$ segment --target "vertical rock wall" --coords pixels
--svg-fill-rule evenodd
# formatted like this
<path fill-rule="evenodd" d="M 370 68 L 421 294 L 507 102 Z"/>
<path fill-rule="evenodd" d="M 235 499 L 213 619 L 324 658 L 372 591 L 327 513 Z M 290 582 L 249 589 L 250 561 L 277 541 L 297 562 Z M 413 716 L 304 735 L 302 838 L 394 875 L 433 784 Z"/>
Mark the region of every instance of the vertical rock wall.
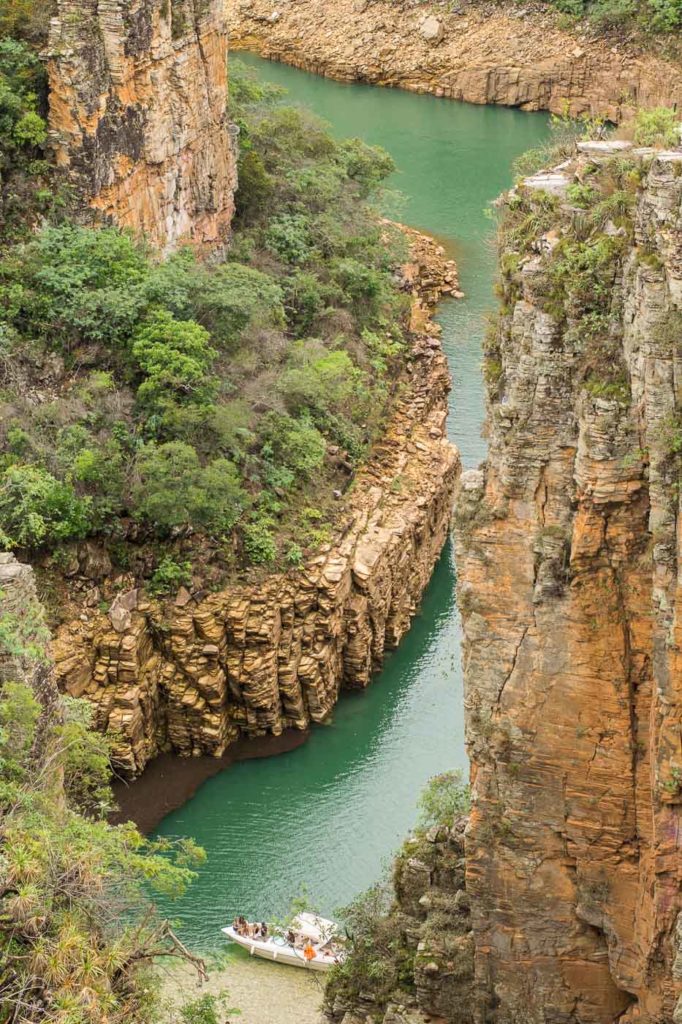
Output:
<path fill-rule="evenodd" d="M 106 217 L 147 237 L 154 246 L 169 250 L 183 240 L 208 249 L 222 246 L 228 236 L 236 184 L 236 160 L 227 118 L 227 41 L 223 0 L 57 0 L 57 15 L 52 21 L 48 53 L 51 140 L 58 164 L 70 171 L 80 195 Z"/>
<path fill-rule="evenodd" d="M 473 908 L 480 1021 L 526 1024 L 605 1024 L 614 1020 L 664 1024 L 682 1020 L 682 976 L 676 928 L 682 906 L 682 682 L 680 460 L 682 445 L 682 150 L 658 153 L 615 148 L 585 144 L 574 163 L 529 181 L 507 200 L 517 219 L 502 252 L 504 303 L 499 328 L 488 355 L 490 451 L 485 467 L 462 475 L 456 520 L 460 603 L 463 616 L 468 743 L 472 764 L 474 806 L 467 841 L 467 885 Z M 598 297 L 588 320 L 578 314 L 578 286 L 562 295 L 552 254 L 564 240 L 583 238 L 588 251 L 615 238 L 611 286 Z M 629 213 L 613 204 L 595 235 L 568 185 L 598 183 L 618 173 L 635 182 Z M 582 275 L 583 289 L 596 289 L 597 270 Z"/>

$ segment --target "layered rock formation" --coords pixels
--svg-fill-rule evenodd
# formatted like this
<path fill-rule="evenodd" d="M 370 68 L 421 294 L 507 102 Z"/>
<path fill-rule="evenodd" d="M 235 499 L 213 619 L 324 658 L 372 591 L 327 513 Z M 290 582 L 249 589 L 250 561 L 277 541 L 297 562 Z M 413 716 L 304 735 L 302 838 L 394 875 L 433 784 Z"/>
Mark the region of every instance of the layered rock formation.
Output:
<path fill-rule="evenodd" d="M 234 208 L 233 193 L 236 186 L 236 159 L 227 117 L 227 40 L 223 0 L 57 0 L 57 15 L 52 21 L 48 53 L 50 100 L 49 123 L 51 141 L 57 164 L 69 170 L 79 195 L 111 221 L 145 235 L 153 245 L 169 251 L 181 241 L 212 249 L 226 242 Z"/>
<path fill-rule="evenodd" d="M 559 29 L 555 18 L 540 9 L 504 11 L 495 6 L 474 5 L 413 4 L 392 0 L 288 0 L 236 0 L 230 14 L 231 45 L 255 50 L 265 56 L 341 80 L 358 80 L 484 104 L 493 103 L 577 116 L 584 113 L 603 115 L 616 122 L 637 106 L 682 104 L 682 78 L 679 68 L 650 54 L 644 56 Z"/>
<path fill-rule="evenodd" d="M 95 724 L 117 736 L 116 754 L 123 768 L 135 775 L 160 749 L 220 755 L 237 735 L 277 734 L 287 727 L 302 729 L 327 717 L 342 687 L 364 687 L 381 663 L 385 648 L 396 646 L 408 627 L 448 533 L 458 457 L 444 435 L 450 375 L 430 313 L 441 293 L 457 291 L 456 274 L 438 246 L 421 236 L 413 236 L 413 261 L 404 270 L 404 281 L 413 294 L 412 317 L 413 346 L 391 422 L 341 505 L 337 535 L 302 569 L 211 594 L 180 591 L 174 602 L 162 606 L 137 589 L 119 595 L 107 615 L 90 609 L 59 630 L 53 649 L 60 686 L 74 696 L 84 696 L 95 704 Z"/>
<path fill-rule="evenodd" d="M 575 161 L 529 180 L 507 199 L 502 225 L 504 307 L 487 356 L 489 456 L 483 469 L 463 473 L 456 520 L 460 607 L 463 615 L 468 745 L 472 761 L 473 807 L 467 842 L 467 879 L 475 937 L 480 1020 L 524 1024 L 621 1021 L 664 1024 L 682 1020 L 680 933 L 682 902 L 682 675 L 680 610 L 682 398 L 682 151 L 634 151 L 626 144 L 583 144 Z"/>

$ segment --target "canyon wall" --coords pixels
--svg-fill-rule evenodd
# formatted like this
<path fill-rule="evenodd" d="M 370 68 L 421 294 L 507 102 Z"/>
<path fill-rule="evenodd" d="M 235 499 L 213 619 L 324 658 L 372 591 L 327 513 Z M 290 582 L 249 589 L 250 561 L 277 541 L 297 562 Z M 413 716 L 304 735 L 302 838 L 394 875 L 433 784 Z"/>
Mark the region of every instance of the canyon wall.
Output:
<path fill-rule="evenodd" d="M 48 49 L 50 141 L 57 164 L 69 171 L 78 194 L 107 219 L 146 236 L 154 246 L 168 251 L 183 241 L 208 249 L 222 248 L 229 234 L 236 180 L 235 142 L 227 119 L 227 38 L 223 0 L 57 0 L 57 15 L 52 21 Z"/>
<path fill-rule="evenodd" d="M 322 4 L 317 0 L 235 0 L 229 14 L 231 46 L 255 50 L 264 56 L 334 78 L 393 86 L 481 104 L 501 104 L 531 110 L 549 110 L 563 115 L 598 114 L 617 122 L 638 106 L 682 105 L 682 78 L 680 68 L 651 54 L 640 55 L 625 47 L 558 29 L 556 16 L 537 8 L 504 9 L 476 4 L 412 4 L 396 0 L 336 0 Z"/>
<path fill-rule="evenodd" d="M 444 435 L 450 377 L 431 312 L 442 292 L 457 292 L 455 266 L 446 262 L 441 247 L 412 232 L 412 261 L 403 270 L 405 287 L 412 291 L 411 331 L 413 343 L 400 392 L 388 427 L 340 504 L 336 537 L 298 570 L 238 584 L 214 594 L 181 590 L 172 602 L 158 603 L 137 588 L 118 595 L 107 614 L 91 608 L 59 629 L 52 648 L 60 687 L 75 696 L 88 698 L 95 706 L 95 725 L 116 737 L 115 757 L 123 769 L 136 775 L 159 750 L 220 755 L 237 735 L 279 734 L 286 728 L 304 729 L 328 716 L 342 688 L 364 688 L 382 661 L 385 649 L 395 647 L 408 628 L 448 534 L 459 456 Z"/>
<path fill-rule="evenodd" d="M 473 808 L 467 838 L 467 882 L 475 936 L 479 1020 L 521 1024 L 605 1024 L 612 1021 L 666 1024 L 682 1021 L 682 916 L 682 673 L 680 605 L 682 526 L 680 499 L 682 436 L 682 151 L 633 150 L 627 143 L 582 143 L 574 161 L 528 180 L 506 198 L 501 230 L 503 304 L 499 324 L 487 345 L 489 458 L 483 468 L 462 474 L 456 519 L 458 596 L 463 619 L 467 736 L 472 765 Z"/>

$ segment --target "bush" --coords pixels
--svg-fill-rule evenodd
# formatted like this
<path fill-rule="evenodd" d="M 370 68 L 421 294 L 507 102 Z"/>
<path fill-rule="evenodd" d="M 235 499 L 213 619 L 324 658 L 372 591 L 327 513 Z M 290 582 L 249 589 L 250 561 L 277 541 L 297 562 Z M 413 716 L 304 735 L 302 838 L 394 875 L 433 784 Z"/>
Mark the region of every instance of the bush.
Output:
<path fill-rule="evenodd" d="M 151 576 L 148 586 L 149 591 L 156 596 L 163 595 L 177 591 L 180 586 L 190 586 L 192 577 L 192 567 L 190 562 L 177 563 L 171 556 L 165 556 Z"/>
<path fill-rule="evenodd" d="M 209 345 L 210 335 L 197 322 L 176 320 L 167 310 L 157 310 L 136 331 L 132 347 L 132 353 L 145 376 L 137 391 L 137 399 L 144 405 L 161 412 L 173 401 L 207 404 L 216 394 L 217 381 L 209 372 L 218 353 Z"/>
<path fill-rule="evenodd" d="M 244 526 L 244 547 L 249 560 L 254 564 L 261 565 L 270 564 L 275 561 L 277 554 L 276 542 L 271 529 L 272 521 L 268 519 L 258 519 Z"/>
<path fill-rule="evenodd" d="M 451 825 L 456 818 L 467 813 L 470 808 L 470 799 L 468 786 L 462 782 L 462 775 L 460 771 L 454 770 L 433 777 L 429 782 L 420 796 L 419 803 L 420 815 L 418 824 L 420 829 L 426 829 L 435 825 Z"/>
<path fill-rule="evenodd" d="M 129 236 L 113 228 L 95 230 L 69 225 L 43 229 L 36 238 L 0 262 L 0 297 L 12 322 L 18 329 L 67 352 L 77 345 L 100 343 L 113 350 L 121 350 L 127 345 L 145 304 L 142 284 L 149 269 L 144 253 Z"/>
<path fill-rule="evenodd" d="M 325 439 L 307 418 L 296 419 L 286 415 L 272 413 L 264 418 L 261 435 L 265 441 L 263 452 L 265 458 L 281 464 L 301 477 L 309 477 L 323 462 L 326 450 Z"/>
<path fill-rule="evenodd" d="M 680 114 L 671 108 L 659 107 L 648 110 L 639 110 L 636 116 L 634 138 L 637 145 L 648 146 L 672 147 L 680 143 Z"/>
<path fill-rule="evenodd" d="M 190 841 L 147 840 L 129 823 L 115 827 L 108 825 L 104 816 L 111 805 L 107 742 L 89 729 L 90 709 L 80 701 L 55 697 L 48 710 L 41 706 L 27 685 L 9 682 L 0 691 L 0 841 L 2 845 L 3 886 L 0 895 L 0 961 L 4 970 L 0 1006 L 3 1020 L 49 1021 L 78 1024 L 105 1020 L 113 1024 L 150 1020 L 155 986 L 148 968 L 154 956 L 177 953 L 167 925 L 158 920 L 149 901 L 150 890 L 178 896 L 194 877 L 193 867 L 202 861 L 203 852 Z"/>
<path fill-rule="evenodd" d="M 239 475 L 235 467 L 226 459 L 215 459 L 202 469 L 195 449 L 183 442 L 175 441 L 159 445 L 149 444 L 143 450 L 137 461 L 138 480 L 135 487 L 136 515 L 147 520 L 152 526 L 166 533 L 177 528 L 202 527 L 221 535 L 228 532 L 238 520 L 246 504 L 246 497 L 241 487 Z"/>
<path fill-rule="evenodd" d="M 7 548 L 33 548 L 84 537 L 90 526 L 90 513 L 91 503 L 88 498 L 79 498 L 71 487 L 59 481 L 44 469 L 30 465 L 17 465 L 8 467 L 0 480 L 0 542 Z"/>

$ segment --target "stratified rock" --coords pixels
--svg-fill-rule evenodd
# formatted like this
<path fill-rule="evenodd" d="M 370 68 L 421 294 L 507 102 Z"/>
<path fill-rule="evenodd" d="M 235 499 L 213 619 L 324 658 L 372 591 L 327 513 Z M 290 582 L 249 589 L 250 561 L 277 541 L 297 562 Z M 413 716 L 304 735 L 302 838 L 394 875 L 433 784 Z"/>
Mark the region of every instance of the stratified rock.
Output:
<path fill-rule="evenodd" d="M 226 64 L 227 42 L 223 0 L 57 0 L 56 17 L 52 20 L 48 52 L 50 96 L 50 138 L 58 165 L 68 169 L 81 196 L 106 217 L 143 235 L 155 245 L 169 251 L 182 241 L 211 249 L 221 247 L 227 239 L 234 206 L 233 195 L 236 185 L 236 161 L 228 129 Z"/>
<path fill-rule="evenodd" d="M 560 172 L 574 181 L 610 182 L 614 158 L 632 160 L 633 208 L 621 248 L 613 258 L 614 286 L 602 297 L 604 322 L 595 339 L 576 315 L 577 300 L 565 301 L 553 289 L 545 263 L 559 239 L 574 244 L 589 215 L 558 199 L 551 232 L 518 247 L 505 278 L 505 306 L 499 326 L 488 408 L 489 456 L 482 475 L 464 474 L 456 512 L 458 595 L 463 619 L 467 740 L 472 763 L 473 805 L 467 841 L 467 889 L 471 902 L 482 1019 L 494 1022 L 668 1024 L 678 1012 L 682 973 L 674 968 L 679 940 L 675 929 L 682 907 L 682 617 L 682 540 L 680 439 L 682 396 L 682 151 L 646 153 L 605 143 L 587 146 Z M 539 204 L 550 200 L 523 186 L 513 199 Z"/>
<path fill-rule="evenodd" d="M 459 459 L 445 435 L 449 373 L 430 314 L 441 292 L 457 292 L 455 265 L 446 261 L 443 249 L 427 237 L 408 231 L 413 256 L 403 273 L 406 288 L 412 293 L 415 333 L 407 378 L 385 433 L 355 480 L 352 496 L 339 503 L 339 526 L 335 540 L 301 570 L 275 575 L 256 585 L 239 584 L 207 596 L 192 595 L 184 588 L 164 605 L 144 599 L 136 589 L 117 596 L 107 614 L 87 610 L 59 630 L 52 648 L 62 689 L 93 702 L 96 726 L 114 735 L 117 762 L 133 775 L 161 750 L 220 755 L 238 735 L 280 734 L 286 728 L 304 729 L 327 718 L 342 688 L 365 688 L 383 661 L 385 650 L 395 647 L 406 633 L 447 537 Z"/>
<path fill-rule="evenodd" d="M 270 0 L 254 0 L 229 6 L 230 36 L 234 45 L 258 51 L 264 56 L 345 81 L 357 80 L 483 104 L 501 104 L 529 110 L 549 110 L 562 115 L 602 115 L 616 123 L 640 106 L 682 106 L 682 76 L 677 65 L 651 53 L 644 55 L 626 44 L 615 48 L 602 39 L 580 37 L 580 47 L 574 33 L 558 27 L 556 18 L 535 4 L 531 12 L 510 10 L 510 5 L 468 4 L 464 19 L 458 6 L 442 4 L 425 17 L 422 5 L 385 0 L 359 4 L 357 0 L 297 0 L 279 8 L 281 17 L 272 24 Z"/>

